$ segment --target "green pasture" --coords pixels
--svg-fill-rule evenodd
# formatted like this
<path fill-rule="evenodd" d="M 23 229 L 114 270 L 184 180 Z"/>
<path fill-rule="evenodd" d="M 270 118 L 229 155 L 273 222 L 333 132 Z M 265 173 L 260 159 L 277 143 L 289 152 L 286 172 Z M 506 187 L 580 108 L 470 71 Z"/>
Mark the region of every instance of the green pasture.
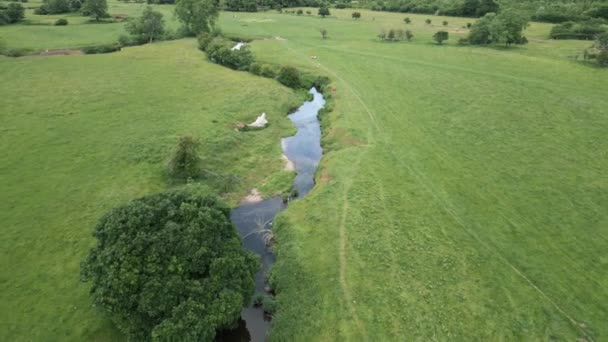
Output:
<path fill-rule="evenodd" d="M 510 48 L 459 46 L 457 42 L 473 19 L 363 11 L 360 21 L 349 18 L 353 10 L 331 10 L 332 16 L 323 19 L 314 15 L 264 13 L 222 13 L 218 24 L 228 35 L 258 38 L 251 45 L 258 61 L 293 65 L 305 71 L 331 77 L 331 113 L 324 120 L 325 155 L 317 175 L 317 186 L 306 198 L 292 203 L 275 223 L 278 261 L 271 276 L 278 289 L 279 310 L 273 320 L 272 339 L 281 341 L 394 340 L 589 340 L 608 340 L 608 138 L 608 72 L 575 60 L 590 41 L 548 41 L 549 24 L 532 23 L 525 33 L 531 43 Z M 284 113 L 303 98 L 273 81 L 209 64 L 191 39 L 124 49 L 109 55 L 0 58 L 2 100 L 0 147 L 2 247 L 2 340 L 118 340 L 122 338 L 90 304 L 86 286 L 78 282 L 78 264 L 89 247 L 91 227 L 103 212 L 134 197 L 166 188 L 162 169 L 178 135 L 189 133 L 202 137 L 205 164 L 214 171 L 238 175 L 242 181 L 225 196 L 232 203 L 255 185 L 271 192 L 284 183 L 278 139 L 292 128 Z M 26 48 L 33 51 L 114 42 L 122 32 L 124 23 L 90 24 L 80 16 L 65 27 L 32 24 L 53 20 L 28 13 L 29 23 L 0 27 L 0 35 L 8 48 Z M 232 123 L 254 118 L 260 111 L 268 112 L 272 126 L 262 132 L 237 134 Z M 380 42 L 376 36 L 382 29 L 411 29 L 413 42 Z M 110 1 L 110 14 L 138 15 L 143 5 Z M 431 37 L 438 29 L 451 32 L 444 46 L 434 44 Z M 177 28 L 171 6 L 159 6 L 173 30 Z M 329 39 L 321 39 L 320 28 L 328 30 Z M 408 26 L 402 21 L 407 15 L 414 21 Z"/>

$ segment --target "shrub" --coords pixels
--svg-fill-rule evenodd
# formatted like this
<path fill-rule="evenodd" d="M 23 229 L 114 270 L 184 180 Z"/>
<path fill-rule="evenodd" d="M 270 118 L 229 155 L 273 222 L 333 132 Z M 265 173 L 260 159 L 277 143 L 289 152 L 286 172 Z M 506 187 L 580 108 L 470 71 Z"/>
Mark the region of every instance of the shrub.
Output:
<path fill-rule="evenodd" d="M 82 8 L 83 14 L 85 13 L 89 16 L 95 19 L 95 21 L 99 21 L 100 19 L 108 16 L 107 11 L 108 6 L 106 0 L 85 0 L 83 4 L 82 3 Z"/>
<path fill-rule="evenodd" d="M 262 304 L 264 312 L 271 315 L 275 313 L 277 308 L 277 304 L 275 300 L 269 296 L 265 296 L 262 302 Z"/>
<path fill-rule="evenodd" d="M 321 7 L 320 7 L 318 11 L 318 15 L 322 16 L 324 18 L 326 16 L 330 15 L 330 12 L 328 8 L 329 7 L 323 6 Z"/>
<path fill-rule="evenodd" d="M 25 17 L 25 9 L 22 4 L 16 3 L 10 3 L 7 8 L 4 12 L 6 16 L 8 19 L 8 23 L 15 23 L 21 20 Z"/>
<path fill-rule="evenodd" d="M 599 4 L 598 6 L 587 11 L 585 14 L 593 18 L 599 18 L 608 19 L 608 4 Z"/>
<path fill-rule="evenodd" d="M 405 24 L 409 24 L 411 23 L 411 19 L 408 17 L 404 18 L 404 20 Z"/>
<path fill-rule="evenodd" d="M 448 21 L 443 21 L 442 25 L 443 23 L 443 26 L 447 26 L 448 25 Z"/>
<path fill-rule="evenodd" d="M 386 37 L 387 39 L 387 40 L 391 41 L 395 40 L 395 30 L 393 29 L 389 29 L 389 30 Z"/>
<path fill-rule="evenodd" d="M 155 11 L 148 5 L 144 10 L 141 16 L 126 23 L 125 28 L 131 35 L 142 37 L 142 40 L 145 40 L 151 43 L 155 39 L 159 39 L 165 33 L 164 25 L 163 14 L 157 11 Z"/>
<path fill-rule="evenodd" d="M 410 30 L 406 30 L 405 33 L 405 38 L 409 41 L 411 41 L 414 36 L 412 32 Z"/>
<path fill-rule="evenodd" d="M 253 63 L 250 65 L 249 72 L 255 75 L 261 75 L 262 67 L 259 63 Z"/>
<path fill-rule="evenodd" d="M 351 15 L 352 18 L 355 19 L 360 19 L 361 17 L 361 13 L 359 12 L 353 12 Z"/>
<path fill-rule="evenodd" d="M 81 265 L 81 280 L 91 283 L 90 294 L 95 305 L 105 310 L 118 328 L 128 335 L 131 341 L 212 341 L 218 329 L 232 325 L 238 318 L 242 307 L 248 303 L 254 290 L 255 273 L 260 266 L 257 257 L 242 248 L 242 241 L 230 220 L 230 209 L 215 198 L 196 189 L 189 188 L 181 191 L 172 191 L 146 196 L 114 209 L 101 218 L 93 231 L 97 242 Z"/>
<path fill-rule="evenodd" d="M 313 13 L 309 10 L 307 10 L 306 13 L 307 15 L 311 15 Z"/>
<path fill-rule="evenodd" d="M 603 50 L 599 53 L 597 54 L 596 59 L 597 63 L 601 66 L 604 67 L 608 67 L 608 50 Z"/>
<path fill-rule="evenodd" d="M 258 307 L 264 304 L 263 303 L 265 297 L 264 295 L 260 293 L 256 293 L 254 296 L 253 301 L 253 305 L 257 307 Z"/>
<path fill-rule="evenodd" d="M 319 30 L 320 34 L 321 32 L 322 39 L 326 39 L 328 35 L 328 31 L 326 29 L 322 28 L 320 29 Z"/>
<path fill-rule="evenodd" d="M 383 28 L 378 35 L 378 36 L 381 40 L 385 40 L 387 36 L 387 34 L 385 30 Z"/>
<path fill-rule="evenodd" d="M 431 19 L 427 19 L 426 18 L 425 23 L 430 25 L 432 23 Z"/>
<path fill-rule="evenodd" d="M 4 25 L 9 24 L 9 19 L 5 12 L 6 11 L 0 10 L 0 25 Z"/>
<path fill-rule="evenodd" d="M 466 27 L 470 29 L 472 26 L 473 25 L 469 22 L 467 22 Z"/>
<path fill-rule="evenodd" d="M 433 35 L 433 39 L 439 44 L 441 45 L 444 41 L 448 40 L 449 36 L 448 32 L 444 31 L 438 31 Z"/>
<path fill-rule="evenodd" d="M 105 45 L 100 45 L 85 47 L 81 49 L 82 52 L 86 54 L 98 54 L 109 53 L 119 51 L 121 50 L 121 45 L 119 44 L 103 44 Z"/>
<path fill-rule="evenodd" d="M 232 50 L 231 47 L 216 44 L 212 41 L 209 45 L 206 52 L 209 59 L 216 63 L 230 68 L 236 70 L 249 70 L 250 65 L 255 61 L 252 53 L 246 46 L 238 50 Z"/>
<path fill-rule="evenodd" d="M 68 21 L 66 19 L 62 18 L 61 18 L 57 20 L 56 20 L 54 24 L 56 26 L 63 26 L 68 25 Z"/>
<path fill-rule="evenodd" d="M 302 15 L 303 14 L 303 10 L 302 9 L 298 9 L 296 13 L 298 15 Z"/>
<path fill-rule="evenodd" d="M 298 70 L 294 67 L 290 66 L 282 66 L 278 74 L 277 79 L 280 83 L 288 87 L 296 89 L 301 86 L 300 74 Z"/>
<path fill-rule="evenodd" d="M 465 37 L 466 38 L 461 38 L 457 41 L 458 45 L 468 45 L 469 43 L 469 39 Z"/>
<path fill-rule="evenodd" d="M 206 32 L 202 32 L 197 36 L 198 46 L 201 51 L 206 51 L 207 48 L 213 39 L 214 38 L 210 33 Z"/>
<path fill-rule="evenodd" d="M 270 65 L 266 64 L 265 64 L 261 66 L 260 76 L 262 76 L 268 78 L 275 78 L 277 74 L 274 67 Z"/>
<path fill-rule="evenodd" d="M 175 180 L 184 182 L 190 179 L 197 179 L 201 174 L 201 160 L 198 154 L 199 141 L 191 136 L 183 136 L 179 138 L 178 144 L 171 157 L 168 166 L 168 173 L 171 178 Z"/>
<path fill-rule="evenodd" d="M 591 19 L 586 21 L 576 23 L 574 22 L 566 22 L 555 26 L 551 29 L 550 38 L 555 39 L 572 39 L 589 40 L 594 39 L 596 35 L 606 32 L 606 29 L 603 25 L 605 20 L 597 19 Z"/>
<path fill-rule="evenodd" d="M 121 47 L 134 46 L 146 44 L 147 42 L 145 38 L 140 36 L 136 36 L 120 35 L 118 39 L 118 43 Z"/>
<path fill-rule="evenodd" d="M 19 57 L 24 56 L 31 52 L 31 51 L 25 49 L 18 48 L 14 49 L 11 49 L 3 51 L 1 53 L 9 57 Z"/>

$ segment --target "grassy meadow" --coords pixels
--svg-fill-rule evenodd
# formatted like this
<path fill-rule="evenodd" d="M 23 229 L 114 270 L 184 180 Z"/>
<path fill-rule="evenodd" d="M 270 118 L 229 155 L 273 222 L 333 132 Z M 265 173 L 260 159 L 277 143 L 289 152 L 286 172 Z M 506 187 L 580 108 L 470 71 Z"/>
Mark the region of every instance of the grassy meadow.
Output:
<path fill-rule="evenodd" d="M 219 24 L 225 33 L 259 38 L 251 44 L 258 61 L 290 65 L 332 78 L 332 111 L 324 121 L 324 155 L 314 190 L 304 199 L 292 203 L 276 223 L 278 261 L 271 276 L 278 287 L 279 311 L 273 320 L 272 340 L 589 340 L 608 340 L 608 175 L 608 116 L 608 72 L 572 60 L 591 42 L 546 40 L 551 25 L 533 23 L 526 31 L 530 44 L 513 48 L 457 46 L 456 41 L 468 32 L 462 27 L 474 19 L 361 11 L 361 20 L 350 19 L 351 10 L 333 10 L 330 18 L 275 13 L 222 13 Z M 225 197 L 232 204 L 251 187 L 274 183 L 267 173 L 281 174 L 279 136 L 289 134 L 291 126 L 284 113 L 303 98 L 275 82 L 208 63 L 191 38 L 124 49 L 108 55 L 0 58 L 2 80 L 0 125 L 0 169 L 2 240 L 2 340 L 119 340 L 123 337 L 90 305 L 86 286 L 78 281 L 78 264 L 93 241 L 89 234 L 98 217 L 113 206 L 167 186 L 163 178 L 164 163 L 180 133 L 201 136 L 208 168 L 240 176 L 244 180 Z M 37 51 L 113 42 L 123 30 L 123 23 L 89 24 L 80 16 L 64 28 L 32 24 L 50 19 L 27 12 L 29 24 L 0 27 L 0 35 L 6 46 Z M 270 114 L 270 128 L 254 134 L 236 134 L 232 123 L 249 120 L 263 110 Z M 387 43 L 375 38 L 382 28 L 409 28 L 415 36 L 412 42 Z M 110 1 L 110 13 L 136 15 L 144 6 Z M 440 47 L 430 37 L 441 28 L 450 31 L 450 39 Z M 171 28 L 177 28 L 170 6 L 159 6 Z M 329 39 L 321 40 L 320 27 L 329 31 Z M 406 15 L 414 22 L 404 25 Z"/>
<path fill-rule="evenodd" d="M 0 147 L 2 247 L 1 320 L 0 339 L 4 341 L 116 340 L 119 336 L 90 304 L 87 286 L 79 282 L 79 263 L 93 243 L 92 228 L 100 216 L 112 207 L 138 197 L 168 187 L 164 174 L 166 162 L 180 135 L 189 134 L 200 138 L 204 167 L 211 172 L 236 176 L 241 181 L 235 184 L 218 184 L 216 188 L 231 185 L 225 199 L 234 204 L 252 188 L 269 182 L 269 194 L 286 184 L 276 183 L 275 177 L 284 178 L 279 139 L 294 131 L 285 113 L 302 101 L 302 97 L 273 81 L 230 70 L 207 62 L 192 40 L 181 40 L 126 49 L 118 53 L 104 55 L 0 58 L 0 75 L 4 81 L 1 87 L 2 105 Z M 233 129 L 236 121 L 253 121 L 263 110 L 267 113 L 272 126 L 260 132 L 238 133 Z"/>

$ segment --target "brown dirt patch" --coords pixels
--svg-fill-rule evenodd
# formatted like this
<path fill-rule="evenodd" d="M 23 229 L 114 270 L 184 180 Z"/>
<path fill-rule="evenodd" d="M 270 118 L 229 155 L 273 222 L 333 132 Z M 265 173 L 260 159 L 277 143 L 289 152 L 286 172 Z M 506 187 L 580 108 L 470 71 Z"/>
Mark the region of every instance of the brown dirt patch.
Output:
<path fill-rule="evenodd" d="M 320 177 L 319 179 L 321 183 L 326 184 L 330 179 L 330 177 L 326 169 L 322 169 L 321 172 Z"/>
<path fill-rule="evenodd" d="M 245 204 L 249 204 L 261 202 L 264 199 L 259 191 L 259 190 L 254 188 L 254 189 L 251 190 L 250 194 L 245 197 L 241 202 L 241 203 Z"/>
<path fill-rule="evenodd" d="M 54 49 L 52 50 L 48 50 L 44 51 L 39 54 L 41 56 L 45 56 L 64 55 L 81 55 L 84 53 L 80 50 L 76 49 Z"/>

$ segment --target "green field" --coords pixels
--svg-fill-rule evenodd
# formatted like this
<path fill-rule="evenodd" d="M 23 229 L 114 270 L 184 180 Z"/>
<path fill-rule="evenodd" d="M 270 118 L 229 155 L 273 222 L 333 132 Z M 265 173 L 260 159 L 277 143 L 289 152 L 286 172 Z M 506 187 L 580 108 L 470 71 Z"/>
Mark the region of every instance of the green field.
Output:
<path fill-rule="evenodd" d="M 458 46 L 455 41 L 467 32 L 461 27 L 473 19 L 410 15 L 414 42 L 384 43 L 375 38 L 381 28 L 406 28 L 401 14 L 362 11 L 360 21 L 350 19 L 351 10 L 332 10 L 333 17 L 300 16 L 275 13 L 223 13 L 219 24 L 227 34 L 257 37 L 251 46 L 259 61 L 294 65 L 309 72 L 327 75 L 334 81 L 333 109 L 325 126 L 325 153 L 314 190 L 305 199 L 293 203 L 276 223 L 278 260 L 272 277 L 278 286 L 279 313 L 274 318 L 271 336 L 276 340 L 545 340 L 608 340 L 608 138 L 608 72 L 571 60 L 590 42 L 546 40 L 551 25 L 533 23 L 526 32 L 531 44 L 511 49 Z M 278 138 L 290 131 L 284 112 L 302 98 L 272 81 L 229 70 L 206 62 L 191 39 L 124 49 L 109 55 L 0 58 L 1 89 L 0 184 L 2 191 L 2 340 L 118 340 L 120 335 L 89 304 L 86 286 L 78 282 L 78 264 L 89 247 L 91 227 L 103 211 L 137 196 L 164 188 L 163 165 L 178 135 L 189 133 L 205 138 L 207 150 L 221 155 L 209 159 L 210 168 L 237 174 L 245 180 L 226 197 L 231 202 L 265 180 L 269 162 L 276 173 L 281 167 Z M 39 50 L 114 41 L 123 24 L 92 25 L 57 27 L 70 33 L 52 33 L 37 42 L 40 25 L 0 26 L 6 46 Z M 260 133 L 239 135 L 229 125 L 265 110 L 277 124 Z M 433 44 L 430 37 L 448 20 L 451 39 L 443 46 Z M 113 3 L 110 13 L 137 13 L 142 5 Z M 322 41 L 319 28 L 328 29 L 329 39 Z M 170 17 L 171 7 L 162 5 L 163 11 Z M 430 17 L 434 25 L 423 24 Z"/>

